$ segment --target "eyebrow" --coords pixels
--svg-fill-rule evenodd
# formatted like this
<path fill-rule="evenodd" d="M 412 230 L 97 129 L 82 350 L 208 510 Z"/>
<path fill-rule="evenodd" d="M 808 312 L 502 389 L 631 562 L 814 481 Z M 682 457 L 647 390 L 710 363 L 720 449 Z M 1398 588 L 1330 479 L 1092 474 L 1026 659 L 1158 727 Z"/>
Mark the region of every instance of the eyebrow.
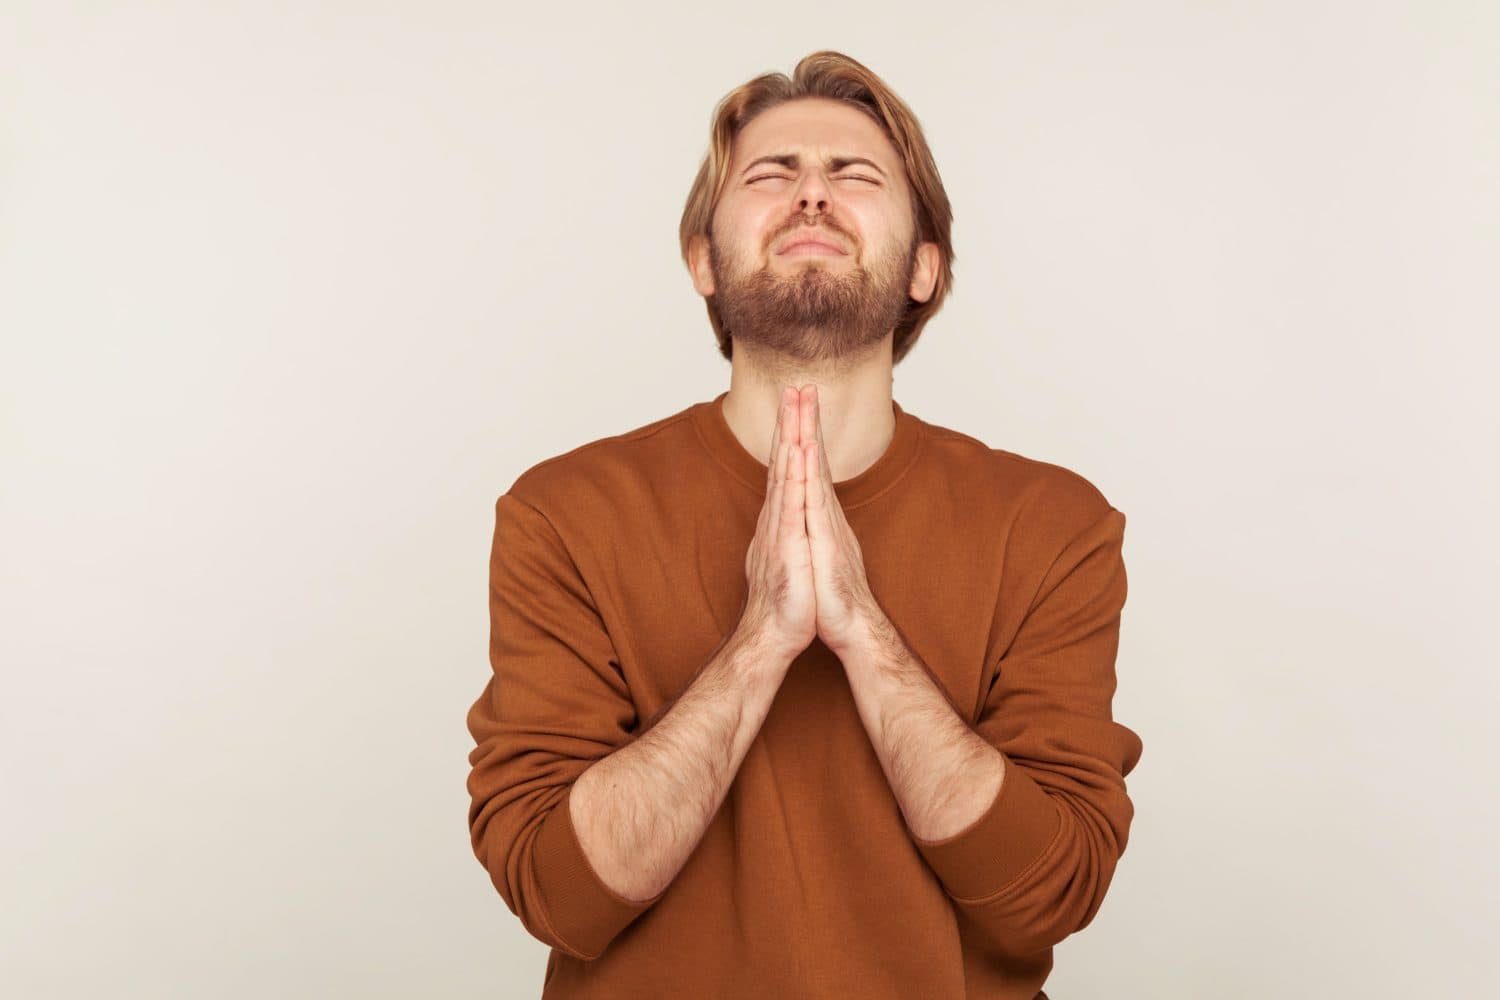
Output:
<path fill-rule="evenodd" d="M 742 176 L 756 166 L 763 163 L 775 163 L 793 170 L 797 169 L 801 160 L 797 154 L 778 154 L 758 157 L 750 162 L 742 171 Z M 855 164 L 868 165 L 885 177 L 885 171 L 873 161 L 867 158 L 855 156 L 833 156 L 828 158 L 827 164 L 835 173 L 847 166 Z"/>

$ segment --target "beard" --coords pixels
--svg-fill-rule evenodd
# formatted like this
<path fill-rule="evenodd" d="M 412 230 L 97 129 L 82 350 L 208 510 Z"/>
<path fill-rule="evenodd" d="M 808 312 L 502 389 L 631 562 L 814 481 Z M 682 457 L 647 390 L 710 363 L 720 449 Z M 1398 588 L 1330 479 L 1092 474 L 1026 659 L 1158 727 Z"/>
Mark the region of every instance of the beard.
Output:
<path fill-rule="evenodd" d="M 915 268 L 916 237 L 904 251 L 898 244 L 874 260 L 870 269 L 838 258 L 812 256 L 788 258 L 786 273 L 773 272 L 771 265 L 751 271 L 737 256 L 726 262 L 721 248 L 710 233 L 710 260 L 720 321 L 732 340 L 732 345 L 771 364 L 842 369 L 873 352 L 892 333 L 911 303 L 908 292 Z"/>

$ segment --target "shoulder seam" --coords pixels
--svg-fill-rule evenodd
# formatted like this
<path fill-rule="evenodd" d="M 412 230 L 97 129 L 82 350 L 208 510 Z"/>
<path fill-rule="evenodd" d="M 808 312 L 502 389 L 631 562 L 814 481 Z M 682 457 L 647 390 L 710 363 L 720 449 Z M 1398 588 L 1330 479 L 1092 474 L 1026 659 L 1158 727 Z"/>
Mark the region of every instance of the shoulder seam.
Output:
<path fill-rule="evenodd" d="M 618 442 L 642 440 L 664 431 L 689 418 L 689 412 L 685 410 L 676 414 L 668 416 L 631 430 L 597 439 L 577 445 L 566 451 L 538 461 L 525 469 L 517 478 L 516 482 L 530 474 L 565 459 L 588 451 L 594 448 Z"/>

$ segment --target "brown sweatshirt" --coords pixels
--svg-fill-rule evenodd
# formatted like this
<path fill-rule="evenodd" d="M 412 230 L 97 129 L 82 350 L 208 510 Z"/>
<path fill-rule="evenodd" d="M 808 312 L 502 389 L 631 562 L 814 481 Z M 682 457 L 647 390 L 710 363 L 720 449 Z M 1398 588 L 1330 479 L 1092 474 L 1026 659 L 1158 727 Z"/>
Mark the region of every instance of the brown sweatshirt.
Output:
<path fill-rule="evenodd" d="M 591 442 L 528 468 L 498 500 L 489 574 L 491 676 L 468 714 L 472 847 L 502 898 L 532 936 L 552 947 L 542 993 L 544 998 L 858 998 L 862 1000 L 1032 1000 L 1052 968 L 1052 946 L 1092 922 L 1125 847 L 1134 810 L 1124 782 L 1143 752 L 1139 735 L 1111 718 L 1119 624 L 1127 587 L 1121 548 L 1125 517 L 1083 476 L 924 421 L 894 403 L 895 437 L 871 468 L 834 486 L 861 548 L 871 592 L 966 723 L 1005 756 L 1005 775 L 997 798 L 969 828 L 936 843 L 917 840 L 909 830 L 859 715 L 842 663 L 817 639 L 792 664 L 718 811 L 673 883 L 652 899 L 634 901 L 614 893 L 592 869 L 570 823 L 569 791 L 585 768 L 640 735 L 640 725 L 681 692 L 735 626 L 747 589 L 744 560 L 766 491 L 767 468 L 742 446 L 723 417 L 724 393 L 643 427 Z"/>

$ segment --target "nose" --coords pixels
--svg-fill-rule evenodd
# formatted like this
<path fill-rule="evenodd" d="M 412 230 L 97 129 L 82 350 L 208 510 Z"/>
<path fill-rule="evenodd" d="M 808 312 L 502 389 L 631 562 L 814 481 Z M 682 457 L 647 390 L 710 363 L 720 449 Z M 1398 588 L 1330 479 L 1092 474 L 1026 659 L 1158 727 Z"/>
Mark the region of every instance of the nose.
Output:
<path fill-rule="evenodd" d="M 799 211 L 806 214 L 810 209 L 815 213 L 828 212 L 830 189 L 820 170 L 813 169 L 806 172 L 796 190 L 796 204 Z"/>

